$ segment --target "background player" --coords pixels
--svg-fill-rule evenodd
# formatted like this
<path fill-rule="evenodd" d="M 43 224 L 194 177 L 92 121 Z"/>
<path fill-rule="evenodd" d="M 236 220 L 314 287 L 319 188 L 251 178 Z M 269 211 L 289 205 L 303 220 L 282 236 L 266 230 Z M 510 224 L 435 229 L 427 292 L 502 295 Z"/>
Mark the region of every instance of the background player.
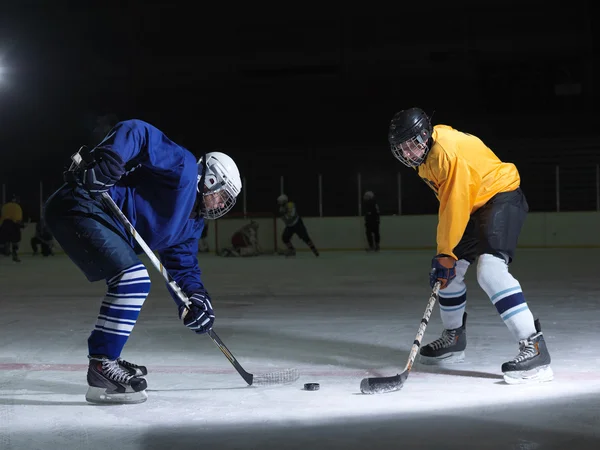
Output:
<path fill-rule="evenodd" d="M 91 281 L 105 280 L 107 288 L 94 329 L 88 339 L 89 363 L 87 378 L 89 388 L 85 398 L 91 402 L 137 403 L 146 400 L 146 368 L 121 359 L 121 353 L 134 326 L 150 289 L 149 274 L 137 255 L 143 252 L 101 199 L 101 194 L 107 191 L 151 249 L 157 251 L 162 264 L 189 298 L 191 305 L 189 309 L 171 292 L 183 324 L 198 334 L 211 330 L 215 318 L 210 297 L 202 282 L 197 259 L 198 245 L 205 219 L 218 219 L 232 208 L 241 189 L 241 181 L 238 169 L 230 157 L 220 152 L 208 153 L 199 161 L 186 149 L 173 142 L 158 129 L 140 120 L 128 120 L 117 124 L 97 147 L 82 156 L 86 163 L 65 173 L 66 182 L 45 204 L 46 221 L 63 250 Z"/>
<path fill-rule="evenodd" d="M 367 251 L 380 251 L 380 211 L 374 193 L 371 191 L 366 191 L 363 197 L 364 205 L 363 209 L 364 213 L 366 238 L 369 246 Z"/>
<path fill-rule="evenodd" d="M 13 262 L 21 262 L 18 252 L 22 236 L 21 230 L 24 228 L 23 217 L 23 213 L 18 196 L 13 195 L 10 201 L 2 205 L 0 212 L 0 245 L 5 256 L 12 256 Z"/>
<path fill-rule="evenodd" d="M 437 254 L 432 261 L 430 284 L 440 281 L 440 313 L 445 329 L 440 338 L 421 348 L 421 361 L 425 363 L 454 362 L 462 360 L 466 346 L 466 287 L 464 279 L 468 267 L 477 257 L 477 280 L 492 302 L 506 325 L 519 344 L 519 353 L 514 359 L 503 364 L 502 369 L 506 383 L 522 383 L 530 381 L 549 381 L 554 377 L 549 365 L 551 360 L 538 320 L 534 320 L 519 283 L 509 272 L 508 265 L 513 260 L 519 234 L 528 211 L 526 199 L 520 188 L 520 176 L 514 164 L 502 162 L 479 138 L 444 125 L 432 126 L 429 118 L 419 107 L 397 112 L 391 120 L 388 137 L 394 156 L 405 165 L 415 169 L 420 177 L 432 188 L 440 202 L 437 235 Z"/>
<path fill-rule="evenodd" d="M 287 195 L 283 194 L 277 198 L 278 210 L 278 216 L 283 220 L 285 227 L 282 236 L 282 240 L 286 247 L 286 256 L 295 256 L 296 252 L 291 241 L 291 239 L 295 233 L 301 240 L 307 244 L 315 256 L 319 257 L 319 253 L 311 239 L 305 226 L 302 219 L 297 212 L 296 205 L 288 199 Z"/>
<path fill-rule="evenodd" d="M 262 252 L 258 239 L 258 232 L 259 224 L 253 220 L 242 227 L 233 234 L 231 240 L 232 247 L 229 249 L 223 249 L 221 256 L 240 256 L 244 257 L 251 256 L 259 256 Z"/>
<path fill-rule="evenodd" d="M 41 247 L 41 254 L 45 257 L 53 255 L 53 245 L 54 247 L 53 237 L 43 217 L 42 216 L 36 225 L 35 230 L 35 235 L 32 237 L 30 242 L 34 256 L 38 254 L 38 246 Z"/>

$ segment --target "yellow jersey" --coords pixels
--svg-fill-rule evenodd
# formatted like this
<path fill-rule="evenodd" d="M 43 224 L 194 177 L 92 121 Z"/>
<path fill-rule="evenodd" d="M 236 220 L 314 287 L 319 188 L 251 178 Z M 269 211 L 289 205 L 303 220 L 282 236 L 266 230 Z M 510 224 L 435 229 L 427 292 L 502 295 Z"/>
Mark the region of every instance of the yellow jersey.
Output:
<path fill-rule="evenodd" d="M 16 223 L 22 222 L 23 218 L 23 214 L 21 206 L 19 204 L 12 202 L 8 202 L 2 206 L 1 210 L 0 219 L 0 224 L 5 220 L 10 220 Z"/>
<path fill-rule="evenodd" d="M 435 125 L 432 134 L 433 144 L 424 162 L 417 169 L 419 175 L 434 191 L 440 203 L 437 232 L 437 253 L 449 255 L 457 259 L 453 252 L 463 235 L 471 215 L 498 193 L 514 191 L 520 186 L 520 177 L 515 164 L 503 162 L 477 137 L 454 129 L 446 125 Z"/>
<path fill-rule="evenodd" d="M 282 219 L 286 227 L 290 227 L 295 225 L 299 221 L 299 216 L 297 212 L 296 207 L 294 203 L 290 201 L 285 204 L 280 206 L 279 211 L 279 215 Z"/>

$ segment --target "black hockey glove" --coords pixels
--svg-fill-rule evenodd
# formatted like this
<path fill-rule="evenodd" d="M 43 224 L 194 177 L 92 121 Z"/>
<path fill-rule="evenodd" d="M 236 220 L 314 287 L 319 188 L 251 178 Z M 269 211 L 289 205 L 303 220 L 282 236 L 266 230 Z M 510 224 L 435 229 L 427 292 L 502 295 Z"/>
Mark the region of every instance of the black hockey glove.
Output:
<path fill-rule="evenodd" d="M 431 287 L 433 288 L 436 282 L 440 281 L 441 284 L 440 289 L 446 288 L 456 276 L 456 260 L 448 255 L 439 254 L 432 259 L 432 265 L 429 278 Z"/>
<path fill-rule="evenodd" d="M 83 164 L 71 171 L 65 173 L 65 181 L 75 183 L 87 191 L 93 196 L 99 195 L 109 190 L 122 176 L 125 172 L 124 163 L 119 155 L 111 151 L 98 148 L 91 153 L 94 159 L 89 164 Z"/>
<path fill-rule="evenodd" d="M 206 292 L 197 292 L 189 297 L 190 303 L 191 303 L 189 307 L 183 304 L 179 306 L 179 316 L 183 321 L 184 325 L 196 333 L 201 334 L 205 333 L 211 330 L 215 321 L 215 317 L 208 293 Z"/>

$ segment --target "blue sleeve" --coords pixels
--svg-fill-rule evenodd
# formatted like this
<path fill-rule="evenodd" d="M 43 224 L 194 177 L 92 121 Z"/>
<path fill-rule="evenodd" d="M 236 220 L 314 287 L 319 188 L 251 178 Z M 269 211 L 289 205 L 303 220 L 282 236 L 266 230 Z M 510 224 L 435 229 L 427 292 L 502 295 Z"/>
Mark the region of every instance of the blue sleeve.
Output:
<path fill-rule="evenodd" d="M 133 165 L 137 163 L 146 165 L 154 171 L 166 176 L 179 174 L 180 169 L 185 163 L 186 157 L 195 157 L 182 147 L 172 141 L 161 131 L 155 127 L 143 121 L 137 119 L 133 119 L 118 123 L 96 148 L 110 151 L 119 155 L 125 164 L 131 161 Z"/>
<path fill-rule="evenodd" d="M 140 154 L 143 149 L 147 148 L 148 142 L 148 128 L 144 125 L 148 125 L 141 121 L 137 120 L 130 120 L 117 123 L 109 133 L 95 148 L 112 151 L 120 156 L 125 164 Z"/>
<path fill-rule="evenodd" d="M 159 251 L 159 257 L 164 267 L 177 283 L 186 295 L 190 296 L 195 292 L 205 290 L 201 278 L 201 272 L 197 261 L 198 243 L 197 239 L 193 238 L 181 244 Z M 169 288 L 169 292 L 178 306 L 182 303 L 177 296 Z"/>

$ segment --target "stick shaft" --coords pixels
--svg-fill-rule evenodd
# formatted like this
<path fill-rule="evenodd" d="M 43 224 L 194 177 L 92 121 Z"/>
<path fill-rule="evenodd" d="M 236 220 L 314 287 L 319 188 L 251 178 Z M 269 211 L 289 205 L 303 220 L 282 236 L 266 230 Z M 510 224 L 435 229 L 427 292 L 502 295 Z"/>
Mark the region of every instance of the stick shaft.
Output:
<path fill-rule="evenodd" d="M 143 239 L 137 232 L 133 226 L 108 193 L 103 193 L 102 198 L 114 214 L 118 217 L 129 233 L 143 250 L 150 260 L 152 264 L 162 275 L 167 282 L 169 286 L 177 296 L 186 306 L 190 305 L 189 299 L 159 260 Z M 252 384 L 253 375 L 245 371 L 231 352 L 219 337 L 213 329 L 207 334 L 219 349 L 226 357 L 242 377 L 248 384 Z"/>

